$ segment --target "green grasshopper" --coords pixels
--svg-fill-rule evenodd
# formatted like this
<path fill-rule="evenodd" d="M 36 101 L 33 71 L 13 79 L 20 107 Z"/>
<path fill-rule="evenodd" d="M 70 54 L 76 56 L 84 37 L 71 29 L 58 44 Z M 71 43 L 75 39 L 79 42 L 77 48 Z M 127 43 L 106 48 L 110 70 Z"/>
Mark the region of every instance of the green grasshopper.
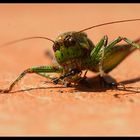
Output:
<path fill-rule="evenodd" d="M 50 66 L 42 66 L 29 68 L 23 71 L 15 81 L 11 83 L 11 84 L 8 89 L 0 90 L 2 92 L 7 93 L 11 91 L 16 83 L 19 81 L 27 74 L 35 73 L 39 75 L 47 78 L 53 81 L 54 85 L 60 83 L 66 86 L 68 86 L 71 84 L 75 84 L 81 83 L 79 82 L 85 79 L 86 79 L 86 75 L 88 70 L 98 73 L 101 78 L 104 79 L 105 75 L 111 71 L 113 69 L 132 52 L 137 49 L 140 49 L 140 39 L 135 40 L 137 41 L 132 41 L 128 39 L 125 37 L 118 37 L 109 43 L 108 42 L 108 38 L 106 35 L 102 37 L 100 41 L 95 45 L 92 42 L 87 36 L 87 35 L 84 31 L 97 27 L 105 25 L 118 23 L 123 22 L 136 21 L 140 20 L 140 19 L 132 19 L 128 20 L 124 20 L 104 23 L 89 27 L 79 31 L 74 31 L 63 33 L 58 36 L 55 41 L 46 37 L 30 37 L 17 40 L 4 44 L 6 45 L 10 45 L 10 44 L 29 39 L 38 38 L 40 38 L 48 40 L 52 42 L 54 46 L 52 46 L 57 64 Z M 52 77 L 47 73 L 60 73 L 60 77 L 56 78 L 57 77 Z M 122 41 L 128 43 L 124 45 L 117 45 L 117 44 Z M 117 85 L 117 83 L 112 83 L 112 85 Z M 82 75 L 83 70 L 85 72 L 83 76 Z"/>

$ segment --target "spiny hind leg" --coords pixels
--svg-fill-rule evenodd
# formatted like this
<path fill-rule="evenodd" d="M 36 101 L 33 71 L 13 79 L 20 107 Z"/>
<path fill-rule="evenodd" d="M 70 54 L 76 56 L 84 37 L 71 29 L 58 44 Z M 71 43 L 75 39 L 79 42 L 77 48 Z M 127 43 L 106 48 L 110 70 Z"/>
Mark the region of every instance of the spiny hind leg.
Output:
<path fill-rule="evenodd" d="M 104 72 L 103 69 L 103 61 L 106 53 L 110 52 L 112 48 L 114 48 L 116 44 L 117 44 L 123 40 L 124 41 L 129 45 L 135 48 L 136 48 L 140 49 L 140 46 L 134 42 L 130 40 L 125 37 L 120 37 L 120 36 L 111 42 L 112 43 L 107 44 L 108 38 L 107 36 L 104 36 L 104 43 L 101 48 L 97 57 L 99 56 L 100 61 L 99 62 L 99 71 L 101 76 L 102 76 Z M 124 47 L 126 47 L 125 45 Z"/>
<path fill-rule="evenodd" d="M 13 82 L 12 83 L 9 87 L 9 88 L 4 90 L 0 90 L 0 92 L 2 92 L 6 93 L 10 92 L 17 83 L 27 74 L 34 73 L 40 75 L 49 79 L 54 80 L 53 78 L 48 75 L 42 74 L 44 73 L 59 72 L 63 71 L 62 70 L 62 68 L 54 66 L 42 66 L 38 67 L 35 67 L 29 68 L 22 72 L 17 79 Z"/>

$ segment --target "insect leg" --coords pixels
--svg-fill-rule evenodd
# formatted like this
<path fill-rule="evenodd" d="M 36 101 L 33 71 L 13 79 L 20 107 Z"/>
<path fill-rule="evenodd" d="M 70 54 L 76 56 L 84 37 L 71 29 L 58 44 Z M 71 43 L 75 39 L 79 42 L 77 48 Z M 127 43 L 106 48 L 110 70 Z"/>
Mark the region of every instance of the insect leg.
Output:
<path fill-rule="evenodd" d="M 134 41 L 130 41 L 129 39 L 122 37 L 118 37 L 107 45 L 104 50 L 104 58 L 102 64 L 103 62 L 103 70 L 107 73 L 111 71 L 113 69 L 121 62 L 123 62 L 121 61 L 125 59 L 123 58 L 125 58 L 136 49 L 139 48 L 140 48 L 140 39 L 138 39 Z M 122 40 L 128 43 L 124 45 L 117 45 L 118 43 L 122 41 Z M 102 52 L 100 52 L 97 57 L 99 59 L 101 56 Z"/>
<path fill-rule="evenodd" d="M 93 62 L 96 61 L 97 56 L 99 53 L 101 49 L 104 45 L 106 45 L 107 40 L 107 36 L 104 36 L 97 44 L 91 52 L 90 55 Z"/>
<path fill-rule="evenodd" d="M 140 48 L 140 46 L 136 43 L 139 43 L 140 40 L 137 40 L 133 42 L 128 39 L 124 37 L 119 37 L 117 38 L 111 42 L 105 47 L 104 51 L 102 52 L 102 49 L 101 51 L 98 55 L 97 58 L 99 59 L 103 55 L 101 54 L 104 53 L 104 58 L 102 60 L 102 68 L 105 73 L 108 73 L 109 72 L 114 68 L 127 56 L 134 50 L 137 48 Z M 128 45 L 124 45 L 116 46 L 118 43 L 122 41 L 122 40 L 126 42 L 127 44 Z M 118 84 L 114 82 L 111 82 L 113 83 L 109 85 L 112 85 L 117 86 Z M 104 81 L 106 80 L 105 78 Z"/>
<path fill-rule="evenodd" d="M 107 48 L 108 37 L 105 35 L 98 43 L 92 51 L 90 55 L 92 60 L 96 67 L 98 64 L 99 76 L 101 83 L 101 85 L 105 86 L 103 85 L 115 85 L 113 80 L 111 83 L 112 84 L 110 84 L 110 80 L 108 83 L 108 78 L 107 80 L 106 75 L 103 68 L 103 62 L 105 54 L 106 46 Z"/>
<path fill-rule="evenodd" d="M 46 73 L 35 73 L 43 77 L 53 80 L 54 78 L 48 74 Z"/>
<path fill-rule="evenodd" d="M 10 85 L 8 89 L 2 90 L 0 90 L 0 92 L 2 92 L 7 93 L 11 91 L 15 85 L 16 83 L 17 85 L 18 81 L 20 81 L 26 74 L 35 73 L 40 75 L 46 77 L 44 74 L 42 73 L 46 73 L 59 72 L 59 73 L 62 72 L 63 68 L 58 66 L 42 66 L 38 67 L 35 67 L 29 68 L 22 72 L 16 80 Z M 48 78 L 52 80 L 54 80 L 49 76 L 47 76 L 47 79 Z"/>
<path fill-rule="evenodd" d="M 71 69 L 69 72 L 62 75 L 60 77 L 53 80 L 54 84 L 57 84 L 59 80 L 63 80 L 65 78 L 70 76 L 74 76 L 76 74 L 80 73 L 81 71 L 77 69 Z"/>
<path fill-rule="evenodd" d="M 103 77 L 104 73 L 103 68 L 103 61 L 105 53 L 105 49 L 107 45 L 108 39 L 108 37 L 106 36 L 104 36 L 104 42 L 102 48 L 101 47 L 102 51 L 101 50 L 102 54 L 101 52 L 101 58 L 99 62 L 99 71 L 100 77 Z"/>
<path fill-rule="evenodd" d="M 120 36 L 107 45 L 106 50 L 106 52 L 110 50 L 112 48 L 117 44 L 123 40 L 124 41 L 129 45 L 135 48 L 140 49 L 140 45 L 139 45 L 136 43 L 135 42 L 138 42 L 140 41 L 138 40 L 134 42 L 134 41 L 132 41 L 130 40 L 125 37 L 120 37 Z"/>
<path fill-rule="evenodd" d="M 105 74 L 104 73 L 102 66 L 103 66 L 103 62 L 105 51 L 107 45 L 108 39 L 109 38 L 105 35 L 98 43 L 92 51 L 90 55 L 93 62 L 94 63 L 98 63 L 99 67 L 99 73 L 101 77 Z"/>

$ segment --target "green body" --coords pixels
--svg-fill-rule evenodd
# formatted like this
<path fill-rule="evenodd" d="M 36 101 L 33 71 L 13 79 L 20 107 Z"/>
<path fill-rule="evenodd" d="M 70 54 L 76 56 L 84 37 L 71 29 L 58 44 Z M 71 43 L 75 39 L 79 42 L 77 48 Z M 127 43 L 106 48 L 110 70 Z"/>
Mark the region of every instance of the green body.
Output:
<path fill-rule="evenodd" d="M 66 85 L 69 83 L 79 84 L 77 83 L 83 78 L 85 78 L 86 72 L 84 76 L 85 77 L 81 77 L 82 73 L 83 70 L 97 72 L 98 72 L 102 77 L 104 73 L 108 73 L 109 72 L 113 69 L 132 52 L 136 49 L 140 47 L 139 45 L 140 39 L 137 40 L 133 42 L 128 39 L 123 37 L 119 37 L 109 43 L 108 42 L 107 36 L 104 36 L 95 46 L 92 42 L 87 36 L 85 33 L 81 32 L 67 32 L 62 34 L 57 37 L 53 46 L 54 53 L 56 60 L 58 63 L 58 65 L 46 66 L 44 66 L 29 68 L 20 74 L 20 76 L 11 84 L 9 88 L 5 90 L 0 90 L 3 92 L 7 92 L 11 91 L 14 86 L 22 77 L 28 73 L 35 73 L 50 79 L 55 83 L 57 84 L 59 82 Z M 60 73 L 60 77 L 58 78 L 51 77 L 48 73 Z M 126 42 L 126 45 L 116 45 L 122 40 Z"/>
<path fill-rule="evenodd" d="M 120 41 L 120 37 L 110 43 L 104 48 L 103 44 L 104 38 L 95 46 L 85 33 L 69 32 L 68 32 L 57 36 L 59 37 L 55 40 L 60 44 L 60 48 L 54 52 L 56 60 L 64 69 L 66 72 L 68 69 L 69 68 L 73 68 L 75 67 L 81 70 L 90 70 L 94 72 L 99 72 L 99 63 L 102 58 L 102 54 L 103 48 L 105 51 L 103 61 L 103 71 L 106 73 L 110 72 L 113 69 L 126 57 L 132 52 L 136 49 L 136 47 L 131 47 L 133 46 L 128 44 L 126 45 L 120 45 L 122 46 L 114 45 L 115 44 L 116 44 Z M 64 42 L 65 42 L 65 37 L 70 35 L 75 41 L 76 39 L 76 43 L 72 46 L 66 47 Z M 69 61 L 73 61 L 67 65 L 66 65 Z M 137 43 L 140 41 L 138 40 L 134 42 Z M 139 47 L 137 44 L 137 49 Z"/>

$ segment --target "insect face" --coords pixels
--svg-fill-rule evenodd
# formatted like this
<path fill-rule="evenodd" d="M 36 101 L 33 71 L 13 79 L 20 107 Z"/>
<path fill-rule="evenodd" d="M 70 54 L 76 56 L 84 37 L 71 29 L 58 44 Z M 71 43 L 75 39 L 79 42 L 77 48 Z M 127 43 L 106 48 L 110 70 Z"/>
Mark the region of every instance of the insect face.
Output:
<path fill-rule="evenodd" d="M 65 32 L 67 33 L 60 34 L 57 38 L 53 46 L 54 53 L 57 61 L 60 65 L 62 65 L 66 63 L 68 63 L 66 62 L 70 60 L 72 61 L 79 60 L 80 62 L 80 59 L 84 57 L 84 56 L 89 50 L 90 46 L 88 41 L 87 36 L 85 33 L 71 32 Z"/>

